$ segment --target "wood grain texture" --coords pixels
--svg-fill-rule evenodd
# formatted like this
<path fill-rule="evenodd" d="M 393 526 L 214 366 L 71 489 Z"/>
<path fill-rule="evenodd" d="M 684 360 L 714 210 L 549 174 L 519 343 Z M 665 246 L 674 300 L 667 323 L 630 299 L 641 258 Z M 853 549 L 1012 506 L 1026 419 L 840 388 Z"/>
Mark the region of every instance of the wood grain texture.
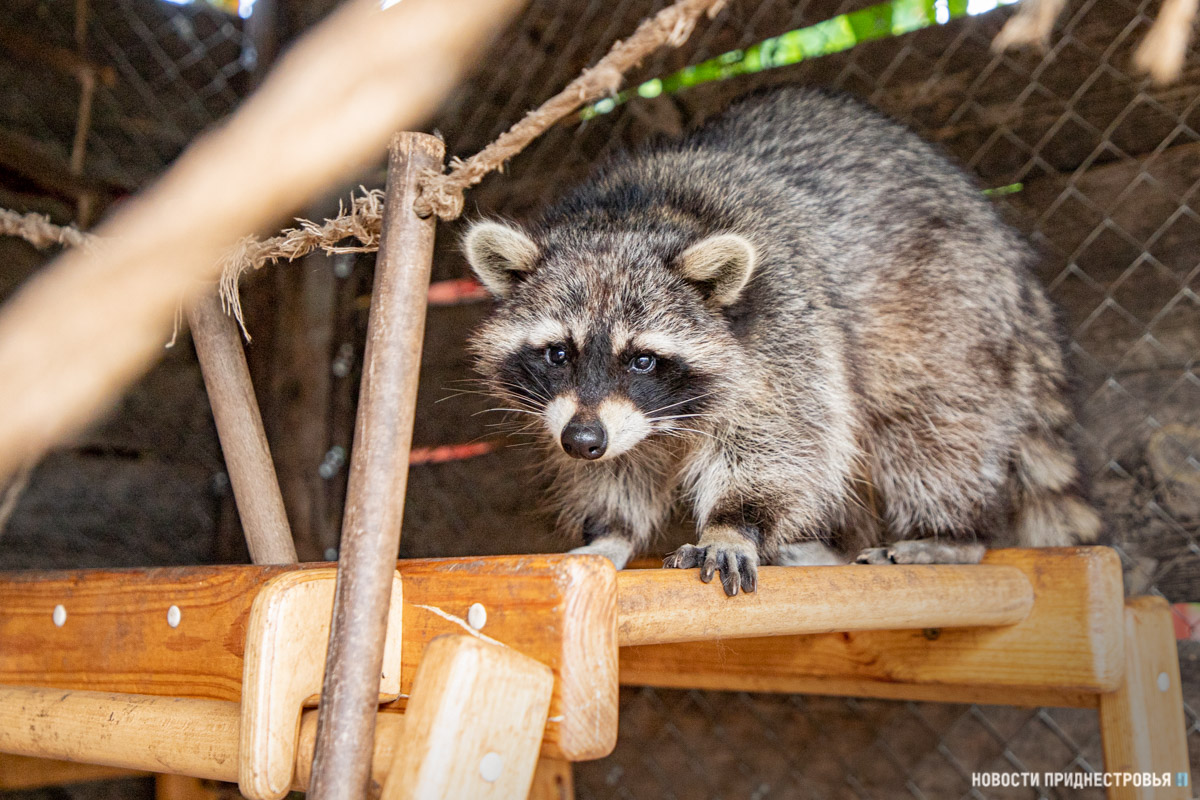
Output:
<path fill-rule="evenodd" d="M 22 755 L 92 763 L 131 769 L 175 773 L 216 780 L 232 780 L 237 774 L 238 705 L 225 701 L 156 697 L 21 687 L 0 687 L 0 751 Z"/>
<path fill-rule="evenodd" d="M 441 171 L 445 144 L 429 134 L 395 133 L 390 144 L 385 207 L 368 327 L 339 556 L 337 586 L 320 710 L 311 793 L 315 800 L 356 800 L 364 795 L 369 777 L 375 694 L 381 662 L 392 567 L 398 552 L 410 454 L 436 219 L 420 219 L 413 210 L 422 174 Z"/>
<path fill-rule="evenodd" d="M 138 570 L 0 573 L 0 684 L 240 701 L 247 624 L 253 599 L 264 582 L 287 571 L 329 568 L 328 565 L 203 567 Z M 486 608 L 487 622 L 478 634 L 503 643 L 550 667 L 557 675 L 542 754 L 576 761 L 602 757 L 615 746 L 617 723 L 616 574 L 610 562 L 600 557 L 555 555 L 399 561 L 404 587 L 401 693 L 408 694 L 425 645 L 437 635 L 465 632 L 469 607 L 476 602 Z M 167 609 L 174 603 L 182 610 L 179 628 L 167 625 Z M 51 622 L 55 605 L 65 606 L 68 618 L 61 629 Z"/>
<path fill-rule="evenodd" d="M 960 687 L 944 691 L 946 698 L 1059 705 L 1091 705 L 1084 695 L 1115 690 L 1123 670 L 1122 583 L 1118 557 L 1107 547 L 995 550 L 986 555 L 985 564 L 1018 567 L 1034 586 L 1034 607 L 1024 622 L 1004 627 L 899 631 L 869 631 L 642 646 L 621 648 L 621 683 L 631 685 L 836 694 L 933 699 L 946 687 Z"/>
<path fill-rule="evenodd" d="M 1027 618 L 1033 604 L 1033 589 L 1025 574 L 1015 567 L 987 565 L 957 566 L 878 566 L 854 565 L 834 567 L 760 567 L 757 591 L 728 598 L 718 582 L 701 583 L 693 570 L 631 570 L 618 574 L 618 638 L 621 646 L 779 635 L 826 633 L 836 631 L 888 630 L 1009 625 Z"/>
<path fill-rule="evenodd" d="M 437 637 L 428 647 L 415 681 L 396 758 L 383 786 L 383 800 L 443 800 L 447 798 L 471 798 L 475 800 L 509 800 L 528 796 L 538 758 L 554 679 L 550 668 L 509 648 L 462 634 Z"/>
<path fill-rule="evenodd" d="M 188 321 L 212 410 L 244 534 L 253 561 L 257 564 L 296 563 L 297 556 L 239 332 L 233 319 L 225 314 L 216 295 L 206 295 L 197 299 L 188 309 Z"/>
<path fill-rule="evenodd" d="M 1115 786 L 1108 789 L 1108 800 L 1184 800 L 1192 796 L 1190 788 L 1174 785 L 1175 773 L 1190 772 L 1178 657 L 1170 607 L 1164 599 L 1156 597 L 1138 597 L 1128 600 L 1124 613 L 1126 650 L 1124 679 L 1118 691 L 1100 696 L 1100 722 L 1106 772 L 1143 772 L 1170 776 L 1170 785 L 1161 787 Z"/>
<path fill-rule="evenodd" d="M 298 748 L 298 735 L 302 706 L 315 704 L 321 691 L 335 586 L 334 568 L 288 571 L 269 580 L 257 595 L 252 606 L 245 647 L 239 752 L 239 789 L 248 800 L 281 800 L 291 787 Z M 402 626 L 402 581 L 394 572 L 381 674 L 378 680 L 376 704 L 397 700 L 400 689 Z"/>

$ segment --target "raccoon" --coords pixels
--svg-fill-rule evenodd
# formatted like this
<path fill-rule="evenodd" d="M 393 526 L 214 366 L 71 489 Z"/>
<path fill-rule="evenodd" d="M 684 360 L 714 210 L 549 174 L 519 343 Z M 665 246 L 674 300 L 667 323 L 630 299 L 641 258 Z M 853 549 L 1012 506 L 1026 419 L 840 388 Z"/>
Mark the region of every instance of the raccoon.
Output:
<path fill-rule="evenodd" d="M 499 303 L 470 341 L 479 373 L 508 408 L 532 416 L 546 446 L 551 498 L 564 530 L 584 543 L 572 552 L 604 554 L 619 568 L 643 548 L 680 500 L 695 519 L 699 540 L 666 556 L 664 567 L 696 568 L 705 583 L 719 573 L 727 595 L 755 591 L 759 564 L 977 563 L 988 545 L 1054 546 L 1094 540 L 1101 523 L 1077 490 L 1078 468 L 1066 435 L 1074 417 L 1066 400 L 1063 355 L 1051 307 L 1031 272 L 1032 249 L 1000 218 L 970 178 L 912 132 L 850 97 L 788 86 L 751 95 L 688 135 L 619 157 L 525 228 L 489 219 L 470 226 L 462 242 L 470 266 Z"/>

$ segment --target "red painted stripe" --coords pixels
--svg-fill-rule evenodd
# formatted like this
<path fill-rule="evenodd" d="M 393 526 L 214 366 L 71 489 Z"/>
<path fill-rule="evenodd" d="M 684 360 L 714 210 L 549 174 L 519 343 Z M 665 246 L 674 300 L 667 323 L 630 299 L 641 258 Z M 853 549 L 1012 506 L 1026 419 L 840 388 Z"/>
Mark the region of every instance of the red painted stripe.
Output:
<path fill-rule="evenodd" d="M 440 463 L 462 460 L 479 456 L 492 452 L 499 446 L 495 443 L 489 442 L 478 442 L 476 443 L 446 445 L 433 447 L 423 447 L 413 448 L 410 454 L 410 465 L 418 465 Z"/>
<path fill-rule="evenodd" d="M 484 301 L 490 298 L 488 292 L 477 282 L 471 279 L 456 279 L 436 282 L 430 285 L 428 293 L 428 303 L 432 305 L 445 306 Z"/>

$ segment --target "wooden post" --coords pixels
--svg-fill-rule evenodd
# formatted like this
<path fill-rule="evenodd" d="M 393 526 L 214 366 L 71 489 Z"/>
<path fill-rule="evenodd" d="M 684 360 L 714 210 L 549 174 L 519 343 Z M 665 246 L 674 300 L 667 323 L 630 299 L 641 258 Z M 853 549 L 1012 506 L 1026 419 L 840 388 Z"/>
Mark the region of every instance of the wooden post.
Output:
<path fill-rule="evenodd" d="M 400 132 L 393 137 L 390 148 L 385 212 L 376 270 L 342 534 L 333 617 L 318 724 L 311 793 L 314 800 L 360 800 L 365 794 L 369 775 L 374 718 L 392 576 L 399 546 L 432 255 L 435 219 L 420 219 L 412 210 L 423 171 L 441 169 L 445 145 L 432 135 Z"/>
<path fill-rule="evenodd" d="M 492 644 L 464 635 L 448 635 L 430 642 L 419 669 L 405 716 L 404 734 L 396 751 L 396 759 L 383 787 L 382 800 L 442 800 L 446 798 L 471 798 L 475 800 L 506 800 L 529 796 L 551 695 L 554 675 L 548 667 L 502 645 Z"/>
<path fill-rule="evenodd" d="M 1166 786 L 1112 786 L 1107 793 L 1109 800 L 1185 800 L 1193 796 L 1191 787 L 1176 784 L 1176 773 L 1190 774 L 1178 657 L 1169 604 L 1159 597 L 1139 597 L 1128 600 L 1125 610 L 1125 675 L 1118 691 L 1100 695 L 1100 721 L 1106 773 L 1148 773 L 1157 778 L 1167 777 Z"/>
<path fill-rule="evenodd" d="M 189 323 L 217 428 L 222 449 L 250 554 L 255 564 L 295 563 L 297 557 L 240 337 L 234 321 L 224 313 L 215 294 L 198 299 L 188 310 Z"/>

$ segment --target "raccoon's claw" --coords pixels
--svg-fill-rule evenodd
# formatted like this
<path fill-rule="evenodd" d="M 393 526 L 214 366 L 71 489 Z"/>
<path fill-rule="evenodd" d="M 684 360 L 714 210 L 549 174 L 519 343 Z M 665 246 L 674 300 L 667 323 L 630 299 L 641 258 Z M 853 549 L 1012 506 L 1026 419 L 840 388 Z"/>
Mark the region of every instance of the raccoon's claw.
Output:
<path fill-rule="evenodd" d="M 721 544 L 705 545 L 685 545 L 664 558 L 664 568 L 686 569 L 699 567 L 701 582 L 710 583 L 717 572 L 721 573 L 721 582 L 727 596 L 735 596 L 739 591 L 754 592 L 757 587 L 757 555 L 752 549 L 748 554 L 745 548 Z"/>
<path fill-rule="evenodd" d="M 860 564 L 894 564 L 895 562 L 891 548 L 881 547 L 867 548 L 863 550 L 856 556 L 855 563 Z"/>
<path fill-rule="evenodd" d="M 981 561 L 986 550 L 983 544 L 927 539 L 897 541 L 888 547 L 869 548 L 862 550 L 855 559 L 856 564 L 975 564 Z"/>

